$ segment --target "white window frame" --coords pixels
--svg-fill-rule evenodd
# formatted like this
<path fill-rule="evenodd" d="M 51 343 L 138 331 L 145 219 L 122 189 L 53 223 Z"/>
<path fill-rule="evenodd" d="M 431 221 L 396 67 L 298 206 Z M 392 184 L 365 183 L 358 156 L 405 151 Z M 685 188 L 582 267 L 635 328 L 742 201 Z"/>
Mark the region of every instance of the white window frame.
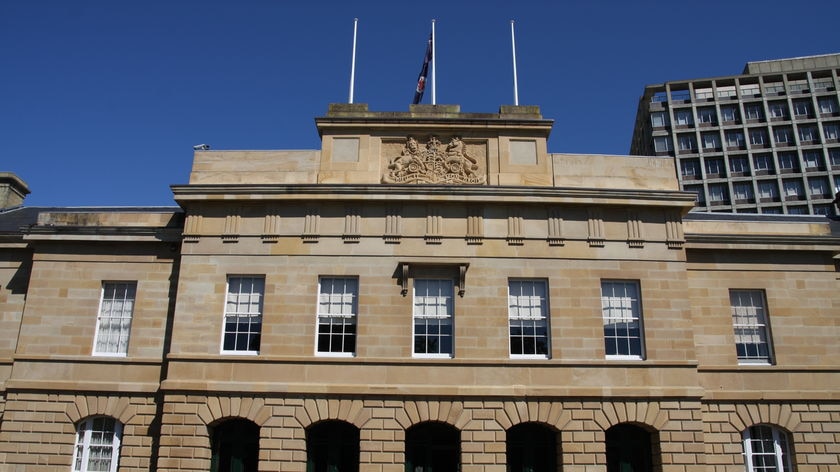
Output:
<path fill-rule="evenodd" d="M 799 163 L 797 154 L 794 152 L 779 152 L 777 155 L 780 170 L 790 170 L 799 171 Z"/>
<path fill-rule="evenodd" d="M 93 416 L 83 420 L 77 425 L 75 446 L 71 466 L 71 472 L 84 472 L 95 471 L 100 472 L 104 470 L 108 472 L 116 472 L 119 464 L 119 455 L 123 425 L 116 419 L 106 416 Z M 98 457 L 90 457 L 98 451 L 105 452 L 110 448 L 110 454 L 105 454 Z M 101 467 L 105 461 L 109 462 L 107 469 Z M 109 442 L 104 440 L 110 438 Z"/>
<path fill-rule="evenodd" d="M 813 177 L 808 179 L 808 184 L 811 195 L 829 195 L 829 183 L 826 177 Z"/>
<path fill-rule="evenodd" d="M 768 108 L 771 118 L 788 118 L 788 109 L 786 103 L 776 102 L 768 102 Z"/>
<path fill-rule="evenodd" d="M 607 359 L 642 360 L 645 352 L 644 331 L 642 316 L 641 290 L 639 281 L 631 280 L 601 280 L 601 296 L 602 318 L 604 331 L 605 353 Z M 608 330 L 610 325 L 632 325 L 624 329 L 625 335 L 619 335 L 616 329 L 615 336 L 610 336 Z M 631 334 L 631 327 L 634 323 L 637 327 L 638 335 Z M 615 345 L 615 353 L 610 355 L 610 350 L 606 347 L 611 344 Z M 634 352 L 634 346 L 637 346 L 638 352 Z"/>
<path fill-rule="evenodd" d="M 700 135 L 703 141 L 703 149 L 716 149 L 721 147 L 721 143 L 719 134 L 715 132 L 716 133 L 704 133 Z"/>
<path fill-rule="evenodd" d="M 733 326 L 738 363 L 744 365 L 770 365 L 773 361 L 773 352 L 765 292 L 761 289 L 730 289 L 730 308 Z M 738 352 L 738 346 L 744 344 L 744 355 Z M 753 349 L 754 353 L 747 352 L 750 346 L 759 346 Z M 753 342 L 739 342 L 742 340 L 748 340 Z"/>
<path fill-rule="evenodd" d="M 136 302 L 137 281 L 106 281 L 102 283 L 93 348 L 93 356 L 122 357 L 127 356 L 134 307 Z"/>
<path fill-rule="evenodd" d="M 510 279 L 508 283 L 509 351 L 510 357 L 520 359 L 549 359 L 551 351 L 549 314 L 548 285 L 546 279 Z M 517 337 L 521 352 L 515 353 L 513 347 Z M 525 349 L 529 339 L 532 343 L 531 349 Z M 539 348 L 541 340 L 545 352 L 541 353 Z M 527 350 L 534 351 L 529 353 L 524 352 Z M 514 333 L 518 328 L 518 334 Z"/>
<path fill-rule="evenodd" d="M 798 126 L 798 132 L 800 141 L 818 141 L 819 137 L 817 129 L 815 126 L 803 126 Z"/>
<path fill-rule="evenodd" d="M 729 156 L 729 164 L 730 172 L 735 173 L 750 173 L 749 158 L 745 155 L 739 155 L 735 156 Z"/>
<path fill-rule="evenodd" d="M 790 196 L 793 197 L 804 197 L 804 188 L 801 180 L 797 179 L 787 179 L 783 181 L 783 186 L 784 192 L 786 197 Z"/>
<path fill-rule="evenodd" d="M 824 135 L 826 140 L 836 140 L 840 139 L 840 126 L 836 123 L 823 123 L 823 129 Z"/>
<path fill-rule="evenodd" d="M 813 115 L 813 106 L 810 99 L 804 99 L 802 100 L 797 100 L 793 101 L 794 115 L 799 117 Z"/>
<path fill-rule="evenodd" d="M 685 178 L 691 177 L 700 178 L 701 174 L 700 167 L 700 163 L 695 159 L 680 160 L 681 175 Z"/>
<path fill-rule="evenodd" d="M 224 354 L 235 355 L 258 355 L 261 342 L 263 317 L 263 307 L 265 291 L 265 277 L 260 275 L 229 275 L 226 282 L 224 311 L 222 322 L 220 352 Z M 238 334 L 257 335 L 257 347 L 252 349 L 250 340 L 246 341 L 244 348 L 239 349 Z M 232 294 L 232 283 L 237 282 L 239 287 L 243 287 L 243 283 L 250 281 L 251 286 L 247 293 L 240 290 Z M 233 337 L 233 349 L 226 348 L 226 340 L 229 335 Z M 228 331 L 228 321 L 235 323 L 234 331 Z M 248 327 L 247 331 L 239 331 L 240 323 L 244 323 Z M 258 331 L 252 331 L 253 324 L 257 326 Z"/>
<path fill-rule="evenodd" d="M 747 472 L 789 472 L 793 471 L 789 437 L 787 433 L 779 428 L 771 425 L 761 424 L 749 427 L 742 433 L 745 465 Z"/>
<path fill-rule="evenodd" d="M 412 356 L 418 358 L 453 358 L 455 349 L 454 324 L 454 281 L 450 279 L 414 278 L 413 284 L 412 345 Z M 428 338 L 433 336 L 437 337 L 439 341 L 449 337 L 448 353 L 443 343 L 438 343 L 438 352 L 428 352 L 429 345 Z M 425 351 L 418 352 L 417 343 L 420 337 L 424 338 Z M 428 329 L 424 334 L 419 333 L 417 328 L 421 325 Z M 428 327 L 437 328 L 438 333 L 429 335 Z M 449 334 L 440 334 L 441 329 L 448 327 Z"/>
<path fill-rule="evenodd" d="M 678 135 L 679 150 L 684 151 L 696 151 L 696 140 L 694 135 L 686 134 L 684 135 Z"/>
<path fill-rule="evenodd" d="M 787 127 L 778 127 L 773 129 L 773 133 L 774 141 L 776 145 L 792 145 L 794 141 L 794 138 L 792 129 Z"/>
<path fill-rule="evenodd" d="M 348 357 L 353 357 L 356 351 L 358 336 L 358 295 L 359 283 L 357 277 L 335 276 L 320 276 L 318 283 L 318 295 L 316 325 L 315 351 L 317 356 Z M 322 337 L 327 337 L 326 350 L 321 349 L 321 344 Z M 334 342 L 338 343 L 338 350 L 333 350 Z M 325 332 L 321 332 L 323 328 L 328 328 Z"/>
<path fill-rule="evenodd" d="M 775 172 L 775 166 L 773 162 L 772 155 L 766 154 L 759 154 L 753 156 L 753 161 L 756 171 L 760 171 Z"/>
<path fill-rule="evenodd" d="M 802 158 L 804 162 L 806 169 L 817 169 L 823 167 L 823 155 L 821 150 L 817 149 L 811 149 L 807 150 L 802 150 Z"/>

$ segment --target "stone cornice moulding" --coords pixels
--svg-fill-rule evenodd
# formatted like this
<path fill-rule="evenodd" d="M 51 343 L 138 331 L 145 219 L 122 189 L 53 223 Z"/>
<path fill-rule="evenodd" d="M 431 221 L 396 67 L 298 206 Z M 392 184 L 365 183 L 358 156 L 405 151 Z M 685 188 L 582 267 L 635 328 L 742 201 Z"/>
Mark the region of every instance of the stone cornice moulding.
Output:
<path fill-rule="evenodd" d="M 179 203 L 201 201 L 226 202 L 286 200 L 317 200 L 413 201 L 422 202 L 431 197 L 437 202 L 481 202 L 516 203 L 554 203 L 680 207 L 686 212 L 694 206 L 696 195 L 690 192 L 641 190 L 552 187 L 524 187 L 473 185 L 381 184 L 362 185 L 348 184 L 306 184 L 286 185 L 264 184 L 256 185 L 243 184 L 239 185 L 174 185 L 170 187 Z"/>

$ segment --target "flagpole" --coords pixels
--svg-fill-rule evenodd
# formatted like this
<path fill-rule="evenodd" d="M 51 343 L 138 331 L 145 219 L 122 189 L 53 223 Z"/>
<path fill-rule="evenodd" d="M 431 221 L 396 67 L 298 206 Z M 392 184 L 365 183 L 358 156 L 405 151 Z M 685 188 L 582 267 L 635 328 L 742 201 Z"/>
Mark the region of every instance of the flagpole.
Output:
<path fill-rule="evenodd" d="M 435 63 L 436 59 L 435 44 L 435 19 L 432 19 L 432 29 L 431 33 L 432 41 L 432 78 L 431 82 L 432 88 L 432 105 L 436 105 L 436 81 L 435 76 L 436 70 Z"/>
<path fill-rule="evenodd" d="M 517 71 L 516 64 L 516 52 L 515 41 L 514 24 L 514 20 L 511 20 L 510 24 L 511 26 L 511 35 L 512 51 L 513 73 L 514 97 L 514 105 L 517 106 L 519 105 L 518 94 Z"/>
<path fill-rule="evenodd" d="M 353 44 L 352 49 L 351 71 L 350 80 L 349 100 L 348 103 L 352 104 L 354 99 L 354 86 L 355 68 L 356 50 L 357 28 L 358 18 L 354 18 Z"/>

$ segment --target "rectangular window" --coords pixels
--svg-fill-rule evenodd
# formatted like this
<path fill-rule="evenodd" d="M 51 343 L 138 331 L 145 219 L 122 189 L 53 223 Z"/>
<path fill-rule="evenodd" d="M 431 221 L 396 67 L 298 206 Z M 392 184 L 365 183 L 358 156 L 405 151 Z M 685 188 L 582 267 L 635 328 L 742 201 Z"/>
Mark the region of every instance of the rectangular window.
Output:
<path fill-rule="evenodd" d="M 753 158 L 754 163 L 754 167 L 757 173 L 767 174 L 775 172 L 775 167 L 772 156 L 771 154 L 756 154 Z"/>
<path fill-rule="evenodd" d="M 686 134 L 684 135 L 679 135 L 678 137 L 679 149 L 682 151 L 689 151 L 696 150 L 696 145 L 695 136 Z"/>
<path fill-rule="evenodd" d="M 810 143 L 819 142 L 819 138 L 817 128 L 814 126 L 809 126 L 801 125 L 798 127 L 798 131 L 800 142 L 806 143 Z"/>
<path fill-rule="evenodd" d="M 547 287 L 546 280 L 511 280 L 508 287 L 510 347 L 510 357 L 549 358 L 549 333 Z"/>
<path fill-rule="evenodd" d="M 744 103 L 744 112 L 747 120 L 760 120 L 764 118 L 764 113 L 763 108 L 761 103 Z"/>
<path fill-rule="evenodd" d="M 665 127 L 668 121 L 667 116 L 665 112 L 651 112 L 651 122 L 652 126 L 656 128 L 661 127 Z"/>
<path fill-rule="evenodd" d="M 413 354 L 418 357 L 453 357 L 453 318 L 454 312 L 453 281 L 449 279 L 414 279 L 414 317 L 414 339 Z"/>
<path fill-rule="evenodd" d="M 779 195 L 778 186 L 775 180 L 771 181 L 759 181 L 758 186 L 759 198 L 766 200 L 777 200 Z"/>
<path fill-rule="evenodd" d="M 800 168 L 797 154 L 794 152 L 779 152 L 778 155 L 779 166 L 781 171 L 787 173 L 794 172 L 798 172 Z"/>
<path fill-rule="evenodd" d="M 823 126 L 824 135 L 826 140 L 831 140 L 836 141 L 840 136 L 840 125 L 833 123 L 824 123 Z"/>
<path fill-rule="evenodd" d="M 783 180 L 783 185 L 785 196 L 794 199 L 799 199 L 804 197 L 804 188 L 801 181 L 797 179 L 790 179 L 786 180 Z"/>
<path fill-rule="evenodd" d="M 136 294 L 136 282 L 105 282 L 102 286 L 101 297 L 94 344 L 93 355 L 125 356 L 127 352 L 132 318 Z"/>
<path fill-rule="evenodd" d="M 733 185 L 733 191 L 736 201 L 745 201 L 749 202 L 754 200 L 753 188 L 751 182 L 734 182 Z"/>
<path fill-rule="evenodd" d="M 788 127 L 777 127 L 773 129 L 774 138 L 776 145 L 781 145 L 785 146 L 794 144 L 792 129 Z"/>
<path fill-rule="evenodd" d="M 711 184 L 708 186 L 709 196 L 709 201 L 716 204 L 725 204 L 728 200 L 728 190 L 726 184 L 719 183 L 715 184 Z"/>
<path fill-rule="evenodd" d="M 836 166 L 840 166 L 840 148 L 830 148 L 828 150 L 829 162 L 832 167 Z"/>
<path fill-rule="evenodd" d="M 262 323 L 264 288 L 264 278 L 252 276 L 229 276 L 227 285 L 222 348 L 222 353 L 258 353 L 259 349 Z"/>
<path fill-rule="evenodd" d="M 786 102 L 769 102 L 768 105 L 769 116 L 773 119 L 785 119 L 789 117 L 788 108 Z"/>
<path fill-rule="evenodd" d="M 742 84 L 740 87 L 740 93 L 742 97 L 750 97 L 760 95 L 760 89 L 758 84 Z"/>
<path fill-rule="evenodd" d="M 749 160 L 747 156 L 730 156 L 729 159 L 730 172 L 734 175 L 749 175 L 750 171 Z"/>
<path fill-rule="evenodd" d="M 689 160 L 682 160 L 680 163 L 682 177 L 686 180 L 692 180 L 697 179 L 701 177 L 699 161 L 695 159 L 691 159 Z"/>
<path fill-rule="evenodd" d="M 760 290 L 730 290 L 731 313 L 733 322 L 737 355 L 740 364 L 768 364 L 772 363 L 769 330 L 764 292 Z"/>
<path fill-rule="evenodd" d="M 785 88 L 783 83 L 779 82 L 780 83 L 766 83 L 764 89 L 766 94 L 773 95 L 779 95 L 785 93 Z"/>
<path fill-rule="evenodd" d="M 319 278 L 319 293 L 317 323 L 317 353 L 323 354 L 352 356 L 355 352 L 356 346 L 358 298 L 358 280 L 354 278 L 323 277 Z"/>
<path fill-rule="evenodd" d="M 712 88 L 696 88 L 695 91 L 695 98 L 698 100 L 705 100 L 714 98 L 714 96 Z"/>
<path fill-rule="evenodd" d="M 666 136 L 658 136 L 654 138 L 654 148 L 656 152 L 667 152 L 671 150 L 670 137 Z"/>
<path fill-rule="evenodd" d="M 750 140 L 751 145 L 761 147 L 767 144 L 767 131 L 763 128 L 755 128 L 749 130 L 749 134 Z"/>
<path fill-rule="evenodd" d="M 688 109 L 680 109 L 675 111 L 675 121 L 677 125 L 682 126 L 689 126 L 693 124 L 692 110 Z"/>
<path fill-rule="evenodd" d="M 697 109 L 698 119 L 699 122 L 705 124 L 713 124 L 717 122 L 716 113 L 714 107 L 705 107 Z"/>
<path fill-rule="evenodd" d="M 819 169 L 823 168 L 822 150 L 803 150 L 802 153 L 803 160 L 807 169 Z"/>
<path fill-rule="evenodd" d="M 827 178 L 823 177 L 813 177 L 808 179 L 810 192 L 813 198 L 829 198 L 831 195 Z"/>
<path fill-rule="evenodd" d="M 703 206 L 705 205 L 706 201 L 705 197 L 705 193 L 702 185 L 686 185 L 683 189 L 687 192 L 694 192 L 696 195 L 696 201 L 698 205 Z"/>
<path fill-rule="evenodd" d="M 818 104 L 819 110 L 821 114 L 833 114 L 838 112 L 838 108 L 837 101 L 835 97 L 828 96 L 826 97 L 818 97 Z"/>
<path fill-rule="evenodd" d="M 738 114 L 737 107 L 732 105 L 728 105 L 726 106 L 720 106 L 721 117 L 722 122 L 735 122 L 738 118 Z"/>
<path fill-rule="evenodd" d="M 745 144 L 745 140 L 744 135 L 742 131 L 732 130 L 734 131 L 726 131 L 725 136 L 727 148 L 728 147 L 742 148 Z"/>
<path fill-rule="evenodd" d="M 813 116 L 813 107 L 812 103 L 810 99 L 802 99 L 800 100 L 795 100 L 793 103 L 794 111 L 794 115 L 798 117 L 806 117 Z"/>
<path fill-rule="evenodd" d="M 612 281 L 601 281 L 601 298 L 605 345 L 605 352 L 608 358 L 622 358 L 643 359 L 643 345 L 642 316 L 639 283 L 635 281 Z"/>
<path fill-rule="evenodd" d="M 708 177 L 714 177 L 725 176 L 724 162 L 723 159 L 717 158 L 712 159 L 708 158 L 705 161 L 706 172 Z"/>
<path fill-rule="evenodd" d="M 718 98 L 735 98 L 736 94 L 735 85 L 731 86 L 721 86 L 717 87 L 717 94 Z"/>
<path fill-rule="evenodd" d="M 712 133 L 705 133 L 701 135 L 702 140 L 703 144 L 703 148 L 707 150 L 719 149 L 721 146 L 720 135 L 716 132 Z"/>

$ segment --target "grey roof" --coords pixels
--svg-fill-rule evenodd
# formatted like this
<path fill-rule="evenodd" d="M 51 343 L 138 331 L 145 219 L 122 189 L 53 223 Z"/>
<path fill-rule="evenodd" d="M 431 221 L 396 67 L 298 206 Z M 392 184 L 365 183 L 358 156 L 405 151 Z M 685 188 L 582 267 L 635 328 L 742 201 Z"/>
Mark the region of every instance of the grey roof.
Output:
<path fill-rule="evenodd" d="M 3 210 L 0 210 L 0 233 L 14 233 L 19 232 L 21 227 L 31 226 L 37 223 L 38 215 L 43 212 L 83 212 L 87 213 L 92 212 L 102 213 L 113 212 L 163 212 L 161 211 L 180 213 L 184 210 L 177 206 L 165 207 L 34 207 L 20 206 Z"/>

